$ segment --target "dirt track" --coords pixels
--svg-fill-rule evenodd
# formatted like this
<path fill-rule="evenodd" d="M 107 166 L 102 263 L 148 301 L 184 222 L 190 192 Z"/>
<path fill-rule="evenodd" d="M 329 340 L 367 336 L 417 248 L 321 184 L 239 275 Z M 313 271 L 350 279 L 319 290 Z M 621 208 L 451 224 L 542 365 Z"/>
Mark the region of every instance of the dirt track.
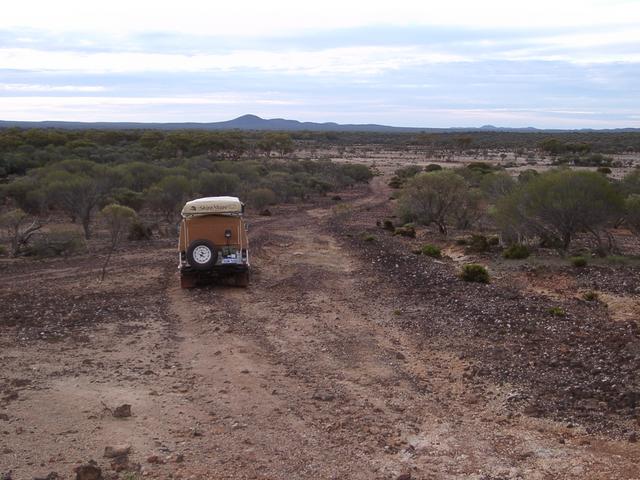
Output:
<path fill-rule="evenodd" d="M 394 479 L 406 472 L 414 479 L 466 478 L 479 479 L 527 478 L 625 479 L 640 478 L 639 444 L 586 434 L 584 428 L 510 412 L 504 407 L 513 393 L 511 386 L 466 381 L 468 365 L 458 352 L 415 331 L 398 327 L 397 287 L 368 277 L 372 271 L 327 227 L 333 212 L 328 206 L 280 208 L 273 217 L 256 219 L 251 226 L 255 275 L 249 289 L 215 286 L 186 291 L 178 289 L 173 246 L 165 243 L 132 249 L 114 265 L 105 284 L 97 282 L 97 267 L 87 258 L 38 264 L 18 263 L 4 267 L 1 283 L 5 319 L 0 337 L 0 415 L 0 474 L 13 469 L 13 479 L 28 479 L 55 471 L 63 478 L 72 478 L 73 467 L 92 458 L 109 473 L 111 460 L 102 457 L 106 445 L 131 444 L 130 463 L 152 478 L 254 479 Z M 379 181 L 370 195 L 351 198 L 352 209 L 364 211 L 387 196 Z M 132 404 L 132 418 L 114 419 L 108 409 L 123 403 Z M 17 285 L 29 285 L 32 296 L 28 302 Z"/>

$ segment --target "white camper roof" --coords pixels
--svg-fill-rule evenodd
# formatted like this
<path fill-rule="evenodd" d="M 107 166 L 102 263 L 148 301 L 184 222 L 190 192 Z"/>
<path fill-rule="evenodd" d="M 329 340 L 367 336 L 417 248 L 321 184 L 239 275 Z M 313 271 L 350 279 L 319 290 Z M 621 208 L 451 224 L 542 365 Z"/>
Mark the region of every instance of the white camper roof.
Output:
<path fill-rule="evenodd" d="M 238 215 L 243 213 L 243 204 L 237 197 L 223 196 L 218 197 L 206 197 L 192 200 L 187 202 L 184 206 L 181 213 L 183 217 L 198 215 L 225 214 L 234 214 Z"/>

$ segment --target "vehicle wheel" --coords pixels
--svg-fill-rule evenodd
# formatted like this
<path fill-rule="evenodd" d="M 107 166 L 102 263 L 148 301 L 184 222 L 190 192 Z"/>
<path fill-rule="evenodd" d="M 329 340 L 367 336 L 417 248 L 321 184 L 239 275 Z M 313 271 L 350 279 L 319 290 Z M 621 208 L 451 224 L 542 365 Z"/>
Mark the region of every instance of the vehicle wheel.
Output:
<path fill-rule="evenodd" d="M 214 266 L 216 262 L 218 254 L 212 243 L 207 240 L 194 240 L 189 246 L 186 253 L 188 262 L 194 269 L 201 270 L 207 270 Z"/>
<path fill-rule="evenodd" d="M 186 289 L 193 288 L 196 286 L 196 279 L 194 276 L 190 275 L 180 275 L 180 284 L 182 289 Z"/>
<path fill-rule="evenodd" d="M 250 276 L 249 270 L 245 272 L 235 273 L 235 282 L 236 286 L 242 287 L 245 288 L 249 286 Z"/>

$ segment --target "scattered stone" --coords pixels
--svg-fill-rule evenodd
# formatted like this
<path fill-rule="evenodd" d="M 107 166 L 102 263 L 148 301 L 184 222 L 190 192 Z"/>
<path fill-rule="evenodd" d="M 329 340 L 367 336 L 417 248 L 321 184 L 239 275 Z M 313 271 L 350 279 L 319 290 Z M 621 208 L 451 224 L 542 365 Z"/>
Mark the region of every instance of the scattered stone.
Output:
<path fill-rule="evenodd" d="M 396 359 L 404 361 L 405 359 L 406 361 L 406 356 L 402 353 L 400 352 L 396 352 L 395 357 L 396 355 Z"/>
<path fill-rule="evenodd" d="M 410 472 L 406 473 L 403 473 L 399 475 L 396 479 L 397 480 L 412 480 L 412 476 Z"/>
<path fill-rule="evenodd" d="M 12 471 L 9 471 L 9 472 L 2 474 L 0 474 L 0 480 L 13 480 L 12 473 Z"/>
<path fill-rule="evenodd" d="M 104 452 L 104 458 L 114 458 L 123 456 L 127 456 L 131 451 L 131 445 L 119 445 L 117 446 L 106 446 Z"/>
<path fill-rule="evenodd" d="M 164 459 L 157 455 L 152 455 L 147 458 L 147 463 L 154 464 L 163 464 L 165 463 Z"/>
<path fill-rule="evenodd" d="M 327 401 L 332 401 L 335 399 L 335 395 L 332 392 L 320 390 L 316 390 L 312 396 L 311 398 L 314 400 Z"/>
<path fill-rule="evenodd" d="M 118 418 L 123 418 L 130 417 L 131 415 L 131 405 L 127 404 L 122 404 L 114 409 L 113 412 L 113 417 Z"/>
<path fill-rule="evenodd" d="M 631 433 L 628 438 L 628 442 L 632 443 L 636 443 L 637 441 L 637 435 L 634 431 L 634 433 Z"/>
<path fill-rule="evenodd" d="M 177 454 L 175 458 L 175 463 L 183 463 L 184 461 L 184 455 L 182 454 Z"/>
<path fill-rule="evenodd" d="M 0 420 L 5 421 L 9 421 L 9 416 L 7 414 L 1 413 L 0 414 Z"/>
<path fill-rule="evenodd" d="M 57 472 L 50 472 L 47 476 L 43 477 L 34 477 L 34 479 L 32 480 L 60 480 L 61 478 L 58 474 Z"/>
<path fill-rule="evenodd" d="M 267 208 L 266 208 L 261 211 L 260 210 L 260 215 L 263 216 L 272 216 L 272 212 Z"/>
<path fill-rule="evenodd" d="M 78 466 L 75 470 L 76 474 L 76 480 L 103 480 L 102 473 L 101 469 L 97 465 L 95 461 L 91 460 L 89 463 Z"/>

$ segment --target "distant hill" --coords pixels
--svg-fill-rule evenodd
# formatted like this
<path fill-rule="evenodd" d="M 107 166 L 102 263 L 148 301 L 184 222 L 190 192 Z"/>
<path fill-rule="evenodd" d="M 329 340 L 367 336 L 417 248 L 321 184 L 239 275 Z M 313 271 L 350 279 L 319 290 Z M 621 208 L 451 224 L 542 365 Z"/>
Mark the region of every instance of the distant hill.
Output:
<path fill-rule="evenodd" d="M 533 127 L 515 128 L 488 126 L 477 127 L 425 128 L 417 127 L 398 127 L 374 124 L 340 124 L 332 122 L 321 123 L 292 120 L 279 118 L 271 119 L 264 119 L 255 115 L 248 114 L 228 121 L 204 123 L 187 122 L 183 123 L 147 123 L 125 122 L 81 122 L 47 121 L 38 122 L 22 121 L 6 121 L 0 120 L 0 128 L 10 128 L 14 127 L 25 128 L 88 129 L 144 129 L 167 130 L 242 130 L 275 131 L 372 132 L 392 133 L 415 132 L 441 133 L 446 132 L 555 132 L 569 131 L 604 131 L 627 132 L 640 132 L 637 128 L 599 130 L 586 129 L 564 130 L 557 129 L 553 130 L 537 129 Z"/>

